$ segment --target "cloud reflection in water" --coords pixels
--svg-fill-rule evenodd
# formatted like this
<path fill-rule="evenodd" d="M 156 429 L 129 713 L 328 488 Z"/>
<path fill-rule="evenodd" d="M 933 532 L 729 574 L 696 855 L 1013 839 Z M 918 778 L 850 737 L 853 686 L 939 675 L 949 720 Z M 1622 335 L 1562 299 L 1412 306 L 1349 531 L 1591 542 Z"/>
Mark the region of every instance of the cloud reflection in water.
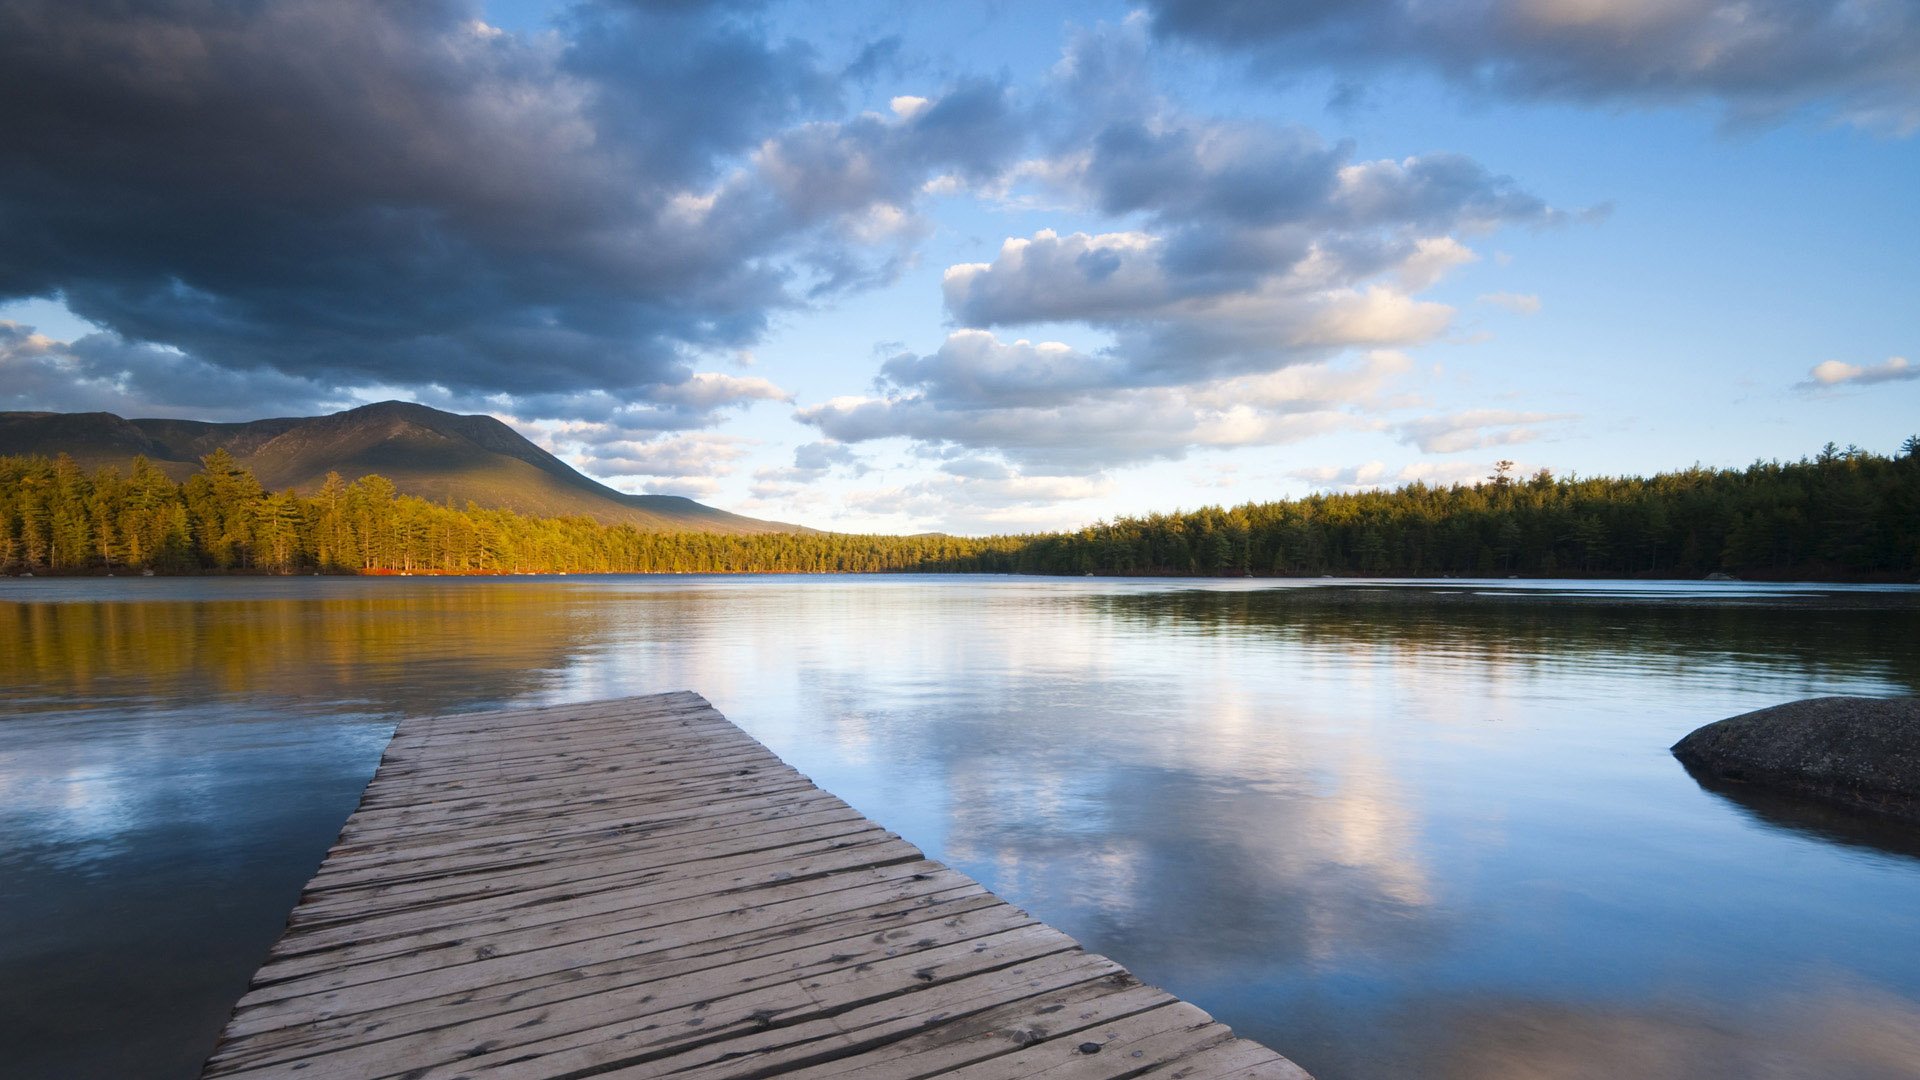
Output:
<path fill-rule="evenodd" d="M 694 688 L 826 788 L 1035 913 L 1299 1060 L 1323 1080 L 1435 1076 L 1742 1075 L 1902 1076 L 1900 1032 L 1920 997 L 1920 860 L 1703 793 L 1664 749 L 1697 723 L 1815 692 L 1900 693 L 1920 688 L 1920 636 L 1913 595 L 1625 590 L 950 578 L 724 579 L 15 582 L 0 599 L 0 806 L 0 922 L 38 928 L 0 946 L 0 1036 L 27 1075 L 72 1075 L 76 1046 L 128 1050 L 188 1074 L 376 761 L 387 724 L 404 714 Z M 116 1025 L 112 1040 L 73 1026 L 90 1016 Z"/>

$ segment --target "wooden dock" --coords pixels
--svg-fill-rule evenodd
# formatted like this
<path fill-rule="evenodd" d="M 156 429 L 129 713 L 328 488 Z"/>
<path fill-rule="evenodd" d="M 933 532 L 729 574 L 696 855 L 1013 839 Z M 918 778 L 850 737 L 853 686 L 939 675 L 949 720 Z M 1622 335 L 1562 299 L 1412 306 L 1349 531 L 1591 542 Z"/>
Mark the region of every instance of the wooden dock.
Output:
<path fill-rule="evenodd" d="M 1265 1077 L 1304 1080 L 1298 1067 L 1028 916 L 823 792 L 691 692 L 557 707 L 412 719 L 400 724 L 377 772 L 228 1024 L 203 1076 L 350 1079 L 671 1077 L 682 1080 L 784 1076 L 903 1080 L 940 1075 L 964 1080 Z"/>

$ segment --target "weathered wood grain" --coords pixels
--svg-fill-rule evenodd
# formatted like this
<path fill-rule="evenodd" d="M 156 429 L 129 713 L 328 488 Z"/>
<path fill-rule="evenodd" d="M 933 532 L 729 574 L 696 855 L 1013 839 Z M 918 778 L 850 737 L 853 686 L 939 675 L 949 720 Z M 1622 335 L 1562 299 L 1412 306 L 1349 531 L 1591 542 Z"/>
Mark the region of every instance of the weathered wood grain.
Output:
<path fill-rule="evenodd" d="M 777 1076 L 912 1080 L 939 1075 L 972 1080 L 1307 1079 L 1297 1067 L 1028 916 L 820 790 L 690 692 L 613 701 L 412 719 L 400 724 L 377 773 L 230 1020 L 203 1076 L 319 1080 L 606 1077 L 746 1080 Z"/>

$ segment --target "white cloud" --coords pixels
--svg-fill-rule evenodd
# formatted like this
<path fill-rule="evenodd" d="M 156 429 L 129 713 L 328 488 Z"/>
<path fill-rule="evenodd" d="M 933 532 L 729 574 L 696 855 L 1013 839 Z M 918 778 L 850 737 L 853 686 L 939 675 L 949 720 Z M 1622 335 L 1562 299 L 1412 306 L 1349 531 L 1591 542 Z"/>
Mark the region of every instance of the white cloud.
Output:
<path fill-rule="evenodd" d="M 1081 352 L 1061 342 L 1018 340 L 1005 344 L 987 330 L 955 330 L 937 352 L 921 357 L 902 355 L 885 362 L 881 373 L 894 386 L 918 391 L 948 409 L 1058 404 L 1097 389 L 1126 385 L 1126 374 L 1109 360 Z"/>
<path fill-rule="evenodd" d="M 868 469 L 851 447 L 833 441 L 814 441 L 795 448 L 793 466 L 758 469 L 754 474 L 753 495 L 762 498 L 776 498 L 792 495 L 806 485 L 818 482 L 837 470 L 845 474 L 856 476 L 863 475 Z"/>
<path fill-rule="evenodd" d="M 654 401 L 709 411 L 731 406 L 743 405 L 756 400 L 791 402 L 793 395 L 765 378 L 735 376 L 714 372 L 696 372 L 683 382 L 651 388 L 647 396 Z"/>
<path fill-rule="evenodd" d="M 1361 464 L 1341 467 L 1329 466 L 1292 470 L 1287 475 L 1323 487 L 1355 490 L 1397 487 L 1418 482 L 1436 486 L 1474 483 L 1484 479 L 1492 472 L 1492 464 L 1461 461 L 1418 461 L 1393 469 L 1381 461 L 1375 460 Z"/>
<path fill-rule="evenodd" d="M 609 446 L 647 443 L 662 434 L 709 428 L 722 424 L 728 412 L 742 410 L 757 401 L 791 402 L 794 396 L 768 379 L 712 372 L 693 372 L 679 382 L 649 386 L 637 401 L 602 390 L 573 393 L 522 395 L 477 399 L 469 395 L 412 392 L 410 396 L 432 406 L 457 411 L 487 411 L 562 458 L 592 460 L 620 456 Z"/>
<path fill-rule="evenodd" d="M 717 479 L 705 477 L 675 477 L 656 480 L 647 485 L 646 493 L 654 495 L 672 495 L 700 501 L 711 499 L 721 491 L 721 483 Z"/>
<path fill-rule="evenodd" d="M 960 323 L 973 327 L 1071 320 L 1113 331 L 1116 340 L 1106 360 L 1117 380 L 1139 385 L 1182 383 L 1210 376 L 1266 371 L 1351 348 L 1414 344 L 1438 337 L 1450 323 L 1452 308 L 1411 296 L 1472 254 L 1448 237 L 1421 237 L 1391 244 L 1350 246 L 1305 239 L 1285 252 L 1264 252 L 1269 265 L 1245 273 L 1190 268 L 1164 238 L 1140 232 L 1059 235 L 1044 229 L 1029 238 L 1010 238 L 993 261 L 950 267 L 943 282 L 946 305 Z"/>
<path fill-rule="evenodd" d="M 1527 315 L 1534 314 L 1541 310 L 1542 304 L 1538 295 L 1509 292 L 1492 292 L 1483 294 L 1477 298 L 1480 303 L 1502 308 L 1516 314 Z"/>
<path fill-rule="evenodd" d="M 842 443 L 894 438 L 967 451 L 997 451 L 1016 464 L 1059 472 L 1094 473 L 1113 465 L 1182 457 L 1195 448 L 1279 445 L 1337 431 L 1378 429 L 1384 422 L 1368 413 L 1400 403 L 1389 394 L 1415 366 L 1403 353 L 1378 350 L 1352 362 L 1304 364 L 1271 372 L 1208 380 L 1182 386 L 1131 386 L 1112 383 L 1102 360 L 1061 347 L 1046 353 L 1029 342 L 1002 343 L 982 331 L 957 332 L 966 348 L 888 367 L 902 379 L 912 377 L 911 392 L 838 398 L 796 411 L 796 417 Z M 1046 354 L 1057 364 L 1035 378 L 1014 368 L 1007 358 Z"/>
<path fill-rule="evenodd" d="M 1244 402 L 1214 403 L 1224 381 L 1274 373 L 1358 350 L 1412 346 L 1446 333 L 1455 311 L 1418 295 L 1478 256 L 1456 236 L 1508 224 L 1550 224 L 1567 216 L 1465 156 L 1444 153 L 1355 162 L 1351 144 L 1331 144 L 1303 127 L 1195 116 L 1153 93 L 1144 18 L 1076 33 L 1054 74 L 1058 96 L 1069 103 L 1040 156 L 1000 172 L 1000 182 L 1019 186 L 1014 200 L 1036 207 L 1035 192 L 1062 198 L 1126 227 L 1065 233 L 1049 228 L 1005 239 L 992 260 L 952 264 L 941 281 L 945 306 L 960 330 L 931 356 L 894 356 L 881 374 L 900 393 L 802 410 L 801 418 L 852 439 L 883 431 L 1005 449 L 1026 461 L 1053 435 L 1139 457 L 1177 456 L 1186 445 L 1264 445 L 1297 437 L 1310 423 L 1293 407 L 1279 420 Z M 1111 342 L 1098 349 L 994 336 L 999 327 L 1080 323 Z M 1320 419 L 1327 429 L 1353 425 L 1352 416 Z"/>
<path fill-rule="evenodd" d="M 1007 237 L 993 262 L 951 265 L 944 273 L 942 284 L 946 307 L 971 326 L 1067 319 L 1099 320 L 1136 315 L 1165 306 L 1175 298 L 1172 286 L 1158 262 L 1162 241 L 1144 232 L 1115 232 L 1094 236 L 1080 231 L 1063 238 L 1052 229 L 1042 229 L 1031 237 Z"/>
<path fill-rule="evenodd" d="M 1402 442 L 1415 446 L 1424 453 L 1449 453 L 1529 442 L 1540 436 L 1540 426 L 1572 419 L 1568 414 L 1479 409 L 1423 417 L 1393 424 L 1392 429 Z"/>
<path fill-rule="evenodd" d="M 1436 284 L 1454 268 L 1478 260 L 1478 254 L 1449 236 L 1419 238 L 1415 243 L 1414 251 L 1400 262 L 1396 273 L 1404 287 L 1411 292 L 1422 291 Z"/>
<path fill-rule="evenodd" d="M 1097 516 L 1093 503 L 1116 492 L 1116 484 L 1106 476 L 1056 475 L 1030 475 L 1008 469 L 993 475 L 959 475 L 949 472 L 898 486 L 856 490 L 843 499 L 846 510 L 899 524 L 895 527 L 913 530 L 938 529 L 972 534 L 1022 532 L 1063 528 Z"/>
<path fill-rule="evenodd" d="M 750 452 L 753 441 L 740 437 L 713 433 L 700 432 L 676 435 L 644 442 L 618 441 L 592 446 L 575 459 L 575 464 L 595 475 L 619 481 L 646 481 L 649 490 L 659 493 L 685 494 L 696 488 L 707 495 L 717 488 L 717 479 L 735 473 L 735 463 Z"/>
<path fill-rule="evenodd" d="M 892 97 L 889 104 L 891 110 L 898 118 L 910 120 L 930 106 L 930 101 L 924 97 L 905 95 Z"/>
<path fill-rule="evenodd" d="M 1913 364 L 1903 357 L 1895 356 L 1878 365 L 1855 365 L 1836 360 L 1827 360 L 1810 369 L 1808 381 L 1799 384 L 1802 389 L 1826 389 L 1849 385 L 1867 385 L 1920 379 L 1920 365 Z"/>

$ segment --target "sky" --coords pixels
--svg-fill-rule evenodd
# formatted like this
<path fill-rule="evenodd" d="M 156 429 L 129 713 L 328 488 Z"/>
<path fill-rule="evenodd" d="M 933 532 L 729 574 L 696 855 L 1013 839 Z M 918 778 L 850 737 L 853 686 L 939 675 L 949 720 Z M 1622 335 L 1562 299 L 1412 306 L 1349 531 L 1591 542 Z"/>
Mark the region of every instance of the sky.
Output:
<path fill-rule="evenodd" d="M 1809 456 L 1829 442 L 1890 454 L 1920 429 L 1920 5 L 1910 0 L 1152 0 L 1135 3 L 799 3 L 681 0 L 0 0 L 0 408 L 225 420 L 316 414 L 393 398 L 503 419 L 590 475 L 629 492 L 679 494 L 752 516 L 849 531 L 994 533 L 1077 527 L 1110 517 L 1409 483 L 1474 482 L 1506 459 L 1524 474 L 1631 474 Z"/>

